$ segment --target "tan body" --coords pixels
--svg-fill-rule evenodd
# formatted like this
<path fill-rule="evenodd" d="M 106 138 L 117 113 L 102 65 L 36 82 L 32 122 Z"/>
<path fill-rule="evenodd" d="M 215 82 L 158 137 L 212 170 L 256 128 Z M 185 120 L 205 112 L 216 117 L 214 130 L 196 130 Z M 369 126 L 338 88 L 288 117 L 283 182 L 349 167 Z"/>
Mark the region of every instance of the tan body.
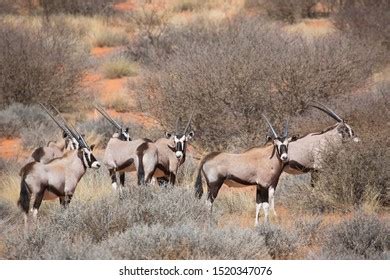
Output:
<path fill-rule="evenodd" d="M 334 147 L 342 144 L 342 137 L 337 130 L 337 125 L 332 129 L 330 129 L 323 133 L 311 133 L 305 136 L 289 143 L 289 162 L 284 169 L 284 172 L 295 175 L 301 174 L 315 170 L 319 170 L 321 167 L 321 155 L 326 152 L 326 149 L 330 146 Z"/>
<path fill-rule="evenodd" d="M 54 142 L 50 142 L 44 147 L 40 147 L 34 150 L 34 151 L 26 160 L 24 164 L 25 165 L 26 165 L 32 162 L 41 162 L 45 164 L 56 158 L 62 157 L 63 155 L 66 150 L 66 143 L 64 139 Z"/>
<path fill-rule="evenodd" d="M 267 188 L 276 184 L 279 177 L 282 166 L 279 159 L 275 156 L 270 159 L 273 149 L 273 144 L 265 147 L 259 147 L 253 148 L 240 154 L 225 153 L 221 153 L 212 158 L 204 163 L 202 171 L 207 174 L 207 180 L 212 183 L 224 178 L 223 183 L 230 187 L 245 187 L 251 185 L 258 185 Z M 244 180 L 236 178 L 245 178 Z"/>
<path fill-rule="evenodd" d="M 77 184 L 86 171 L 86 169 L 83 164 L 79 151 L 74 150 L 66 152 L 63 157 L 55 159 L 46 164 L 39 162 L 31 163 L 24 168 L 22 176 L 24 177 L 24 181 L 27 183 L 29 191 L 32 193 L 38 193 L 44 189 L 44 193 L 43 200 L 49 200 L 61 197 L 65 197 L 65 195 L 72 195 L 75 191 Z"/>
<path fill-rule="evenodd" d="M 185 156 L 178 158 L 173 150 L 175 145 L 174 142 L 173 137 L 168 138 L 160 138 L 154 142 L 146 143 L 138 148 L 139 160 L 139 167 L 140 169 L 138 173 L 139 180 L 139 184 L 145 183 L 149 183 L 153 177 L 157 179 L 163 177 L 168 178 L 169 183 L 174 185 L 179 167 L 185 162 Z"/>
<path fill-rule="evenodd" d="M 25 214 L 25 228 L 28 232 L 29 222 L 29 212 L 32 212 L 34 221 L 35 222 L 37 218 L 38 210 L 43 200 L 50 200 L 59 198 L 61 203 L 64 207 L 68 205 L 76 189 L 77 185 L 81 178 L 85 173 L 87 167 L 98 169 L 101 165 L 96 159 L 91 152 L 94 147 L 90 148 L 83 142 L 79 143 L 85 145 L 80 149 L 66 152 L 63 157 L 54 159 L 46 164 L 39 162 L 33 162 L 28 164 L 21 169 L 20 173 L 22 177 L 20 193 L 18 204 Z"/>
<path fill-rule="evenodd" d="M 118 188 L 116 181 L 116 172 L 119 172 L 120 178 L 120 182 L 119 191 L 124 186 L 125 180 L 125 172 L 135 172 L 138 166 L 137 147 L 144 143 L 151 141 L 147 139 L 140 139 L 129 141 L 119 140 L 115 133 L 109 141 L 105 150 L 103 162 L 109 170 L 112 181 L 112 185 L 114 189 Z"/>
<path fill-rule="evenodd" d="M 211 153 L 204 158 L 201 163 L 195 185 L 196 196 L 200 198 L 203 194 L 202 181 L 202 175 L 205 177 L 208 188 L 208 201 L 212 204 L 217 196 L 222 185 L 225 184 L 230 187 L 244 187 L 257 185 L 256 198 L 256 204 L 257 202 L 255 222 L 257 225 L 260 208 L 263 208 L 265 215 L 265 221 L 268 221 L 269 200 L 272 208 L 274 189 L 276 188 L 279 178 L 284 166 L 284 164 L 279 157 L 274 144 L 261 147 L 256 147 L 239 154 L 227 153 Z M 287 139 L 285 143 L 287 145 Z"/>

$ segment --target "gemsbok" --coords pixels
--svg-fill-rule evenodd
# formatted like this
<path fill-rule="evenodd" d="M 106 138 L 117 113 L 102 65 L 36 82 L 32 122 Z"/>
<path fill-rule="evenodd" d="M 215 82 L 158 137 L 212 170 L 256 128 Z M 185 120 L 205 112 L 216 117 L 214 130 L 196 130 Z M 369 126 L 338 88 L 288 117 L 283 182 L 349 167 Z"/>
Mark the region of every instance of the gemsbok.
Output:
<path fill-rule="evenodd" d="M 326 106 L 317 102 L 320 106 L 312 104 L 309 105 L 324 112 L 329 116 L 338 122 L 337 123 L 319 132 L 310 133 L 291 142 L 289 148 L 289 162 L 284 168 L 284 172 L 295 175 L 310 172 L 315 172 L 319 170 L 321 165 L 321 157 L 329 145 L 341 145 L 346 139 L 351 139 L 355 142 L 359 142 L 359 140 L 351 126 L 347 124 L 347 122 Z"/>
<path fill-rule="evenodd" d="M 113 119 L 109 115 L 100 105 L 96 105 L 95 107 L 118 131 L 114 133 L 107 144 L 104 155 L 103 162 L 109 170 L 109 174 L 111 179 L 112 186 L 114 190 L 118 189 L 121 194 L 122 190 L 125 184 L 125 172 L 135 172 L 137 167 L 138 161 L 136 154 L 137 147 L 146 142 L 152 142 L 148 139 L 142 139 L 132 140 L 129 135 L 129 129 L 127 128 L 125 129 L 121 126 Z M 120 184 L 118 187 L 117 180 L 117 171 L 119 174 Z"/>
<path fill-rule="evenodd" d="M 208 195 L 207 200 L 210 205 L 210 213 L 212 213 L 212 206 L 222 185 L 225 184 L 230 187 L 237 187 L 256 186 L 256 208 L 255 225 L 258 225 L 259 212 L 262 207 L 265 217 L 264 221 L 268 223 L 269 207 L 269 200 L 273 195 L 273 191 L 269 190 L 274 190 L 285 165 L 289 161 L 288 152 L 288 148 L 290 139 L 288 136 L 288 123 L 286 122 L 283 135 L 278 135 L 267 118 L 263 115 L 272 133 L 272 144 L 267 144 L 264 146 L 251 148 L 241 153 L 213 152 L 204 157 L 200 164 L 195 184 L 195 196 L 200 199 L 203 195 L 202 174 L 206 181 L 208 188 Z"/>
<path fill-rule="evenodd" d="M 76 140 L 73 136 L 69 134 L 59 122 L 50 112 L 44 105 L 40 103 L 41 106 L 44 110 L 49 116 L 61 129 L 63 133 L 63 138 L 58 141 L 49 141 L 45 147 L 40 147 L 36 148 L 30 156 L 26 160 L 25 164 L 32 162 L 38 162 L 47 163 L 53 159 L 57 158 L 62 156 L 66 150 L 74 150 L 78 148 L 78 144 Z M 56 115 L 59 115 L 58 110 Z"/>
<path fill-rule="evenodd" d="M 29 220 L 29 212 L 32 212 L 34 224 L 36 222 L 39 208 L 43 200 L 51 200 L 59 198 L 61 204 L 65 207 L 69 204 L 79 181 L 85 173 L 88 168 L 98 169 L 101 166 L 92 153 L 94 145 L 89 147 L 82 135 L 76 131 L 72 131 L 65 123 L 64 128 L 78 141 L 78 149 L 66 152 L 62 157 L 54 159 L 46 164 L 39 162 L 32 162 L 24 166 L 21 171 L 21 186 L 18 204 L 24 213 L 25 227 L 26 231 L 28 230 Z"/>
<path fill-rule="evenodd" d="M 179 121 L 177 118 L 175 132 L 173 133 L 166 133 L 164 137 L 159 139 L 154 142 L 146 142 L 137 147 L 138 166 L 137 170 L 138 180 L 138 184 L 149 184 L 153 177 L 158 179 L 161 178 L 168 178 L 168 184 L 175 185 L 178 169 L 185 161 L 187 146 L 187 142 L 193 138 L 194 132 L 191 128 L 191 123 L 194 111 L 193 111 L 182 134 L 178 129 Z"/>

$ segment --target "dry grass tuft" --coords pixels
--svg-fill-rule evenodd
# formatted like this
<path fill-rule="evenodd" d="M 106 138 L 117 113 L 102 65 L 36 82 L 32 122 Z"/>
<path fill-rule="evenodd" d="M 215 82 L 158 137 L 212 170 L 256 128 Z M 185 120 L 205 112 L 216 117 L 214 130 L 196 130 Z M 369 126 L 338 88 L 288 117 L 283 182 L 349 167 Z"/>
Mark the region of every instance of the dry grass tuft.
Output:
<path fill-rule="evenodd" d="M 102 70 L 105 78 L 112 79 L 124 77 L 134 76 L 137 75 L 137 68 L 135 64 L 124 57 L 116 57 L 102 65 Z"/>

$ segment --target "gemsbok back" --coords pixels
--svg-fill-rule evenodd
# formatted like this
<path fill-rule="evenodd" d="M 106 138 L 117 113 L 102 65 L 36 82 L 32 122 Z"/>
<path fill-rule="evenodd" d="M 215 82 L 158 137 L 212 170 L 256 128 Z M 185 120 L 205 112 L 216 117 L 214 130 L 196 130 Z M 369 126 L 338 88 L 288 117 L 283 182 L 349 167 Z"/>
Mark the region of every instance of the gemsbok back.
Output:
<path fill-rule="evenodd" d="M 106 166 L 108 168 L 111 179 L 113 189 L 115 190 L 119 189 L 119 192 L 122 193 L 122 189 L 125 184 L 125 172 L 135 172 L 137 167 L 138 161 L 136 154 L 137 147 L 146 142 L 152 141 L 148 139 L 142 139 L 132 140 L 129 135 L 129 130 L 127 127 L 126 129 L 121 126 L 113 119 L 109 115 L 101 106 L 97 105 L 94 107 L 118 130 L 112 136 L 107 144 L 104 155 L 103 162 Z M 117 172 L 119 173 L 120 183 L 119 188 L 117 182 Z"/>
<path fill-rule="evenodd" d="M 49 116 L 61 129 L 63 133 L 63 139 L 56 141 L 49 141 L 45 147 L 40 147 L 36 148 L 30 156 L 26 160 L 25 164 L 32 162 L 38 162 L 47 163 L 53 159 L 57 158 L 62 156 L 66 150 L 74 150 L 78 148 L 78 144 L 71 134 L 70 136 L 67 131 L 62 128 L 58 121 L 43 104 L 39 103 L 44 110 Z M 57 115 L 61 116 L 60 115 L 56 109 Z"/>
<path fill-rule="evenodd" d="M 194 132 L 191 128 L 191 123 L 194 111 L 191 115 L 183 132 L 179 132 L 179 119 L 177 119 L 175 131 L 174 133 L 166 133 L 166 137 L 158 139 L 154 142 L 146 142 L 142 144 L 137 148 L 138 166 L 137 172 L 138 178 L 138 184 L 150 183 L 152 177 L 159 178 L 168 178 L 168 183 L 175 185 L 178 169 L 185 161 L 187 146 L 187 142 L 193 138 Z"/>
<path fill-rule="evenodd" d="M 267 144 L 261 147 L 255 147 L 238 154 L 219 152 L 213 152 L 204 157 L 200 164 L 195 184 L 195 194 L 197 198 L 201 198 L 203 194 L 202 179 L 202 174 L 206 180 L 208 188 L 208 195 L 207 200 L 210 205 L 210 214 L 212 211 L 212 206 L 222 185 L 225 184 L 230 187 L 243 187 L 256 185 L 256 209 L 255 224 L 258 225 L 259 210 L 263 208 L 265 216 L 264 222 L 268 222 L 269 208 L 269 198 L 273 196 L 273 192 L 278 182 L 279 178 L 284 166 L 288 160 L 288 148 L 290 140 L 288 136 L 288 124 L 286 123 L 283 135 L 278 135 L 267 118 L 263 115 L 272 133 L 272 144 Z"/>
<path fill-rule="evenodd" d="M 69 204 L 79 181 L 85 173 L 88 167 L 96 169 L 100 167 L 99 161 L 97 161 L 92 152 L 94 146 L 89 147 L 84 138 L 77 131 L 73 131 L 65 124 L 63 124 L 66 131 L 70 134 L 77 140 L 79 148 L 77 150 L 67 151 L 62 157 L 54 159 L 46 164 L 39 162 L 32 162 L 23 167 L 21 171 L 21 186 L 18 204 L 24 213 L 25 217 L 25 228 L 27 233 L 29 222 L 29 212 L 31 212 L 35 224 L 37 218 L 38 210 L 43 200 L 50 200 L 59 198 L 61 204 L 65 207 Z"/>

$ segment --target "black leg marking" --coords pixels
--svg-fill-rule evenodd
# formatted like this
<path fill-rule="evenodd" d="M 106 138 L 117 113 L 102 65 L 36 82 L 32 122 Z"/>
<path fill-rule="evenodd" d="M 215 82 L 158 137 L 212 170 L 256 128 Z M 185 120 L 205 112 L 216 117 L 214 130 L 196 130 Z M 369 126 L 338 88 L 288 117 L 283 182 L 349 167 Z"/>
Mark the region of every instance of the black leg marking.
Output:
<path fill-rule="evenodd" d="M 33 205 L 33 209 L 39 209 L 40 206 L 42 202 L 44 194 L 44 191 L 42 191 L 40 192 L 35 195 L 35 199 Z"/>
<path fill-rule="evenodd" d="M 259 185 L 258 185 L 256 189 L 256 202 L 257 204 L 267 202 L 268 204 L 269 200 L 268 188 L 265 188 Z"/>
<path fill-rule="evenodd" d="M 169 183 L 173 185 L 175 185 L 176 178 L 176 174 L 175 174 L 172 172 L 171 171 L 169 178 Z"/>
<path fill-rule="evenodd" d="M 212 204 L 216 198 L 221 187 L 225 179 L 226 178 L 219 178 L 216 182 L 210 183 L 209 183 L 207 179 L 208 187 L 208 199 Z"/>
<path fill-rule="evenodd" d="M 60 204 L 62 207 L 66 207 L 65 202 L 65 198 L 66 197 L 63 196 L 59 197 Z"/>
<path fill-rule="evenodd" d="M 111 178 L 112 184 L 117 182 L 117 179 L 115 169 L 109 169 L 109 173 Z"/>
<path fill-rule="evenodd" d="M 120 183 L 124 188 L 125 184 L 125 172 L 119 172 L 120 179 Z"/>

